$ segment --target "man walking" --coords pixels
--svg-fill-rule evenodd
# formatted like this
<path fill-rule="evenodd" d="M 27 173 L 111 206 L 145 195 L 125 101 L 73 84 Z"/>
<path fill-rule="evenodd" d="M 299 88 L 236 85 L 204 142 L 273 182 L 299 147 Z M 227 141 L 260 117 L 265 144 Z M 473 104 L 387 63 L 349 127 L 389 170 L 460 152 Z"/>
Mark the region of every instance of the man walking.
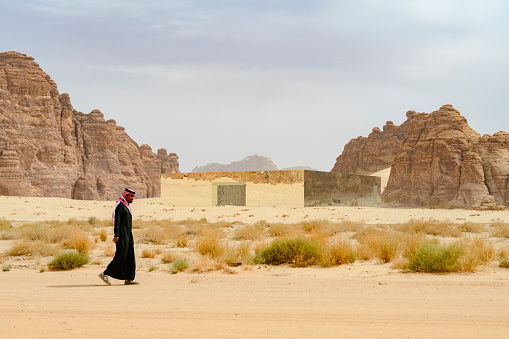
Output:
<path fill-rule="evenodd" d="M 140 284 L 134 280 L 136 266 L 135 261 L 134 244 L 132 232 L 132 214 L 129 204 L 133 202 L 135 192 L 126 188 L 122 195 L 116 203 L 112 217 L 114 225 L 114 236 L 113 241 L 116 245 L 116 251 L 113 259 L 105 271 L 99 274 L 100 279 L 110 286 L 109 277 L 121 280 L 125 280 L 126 285 Z"/>

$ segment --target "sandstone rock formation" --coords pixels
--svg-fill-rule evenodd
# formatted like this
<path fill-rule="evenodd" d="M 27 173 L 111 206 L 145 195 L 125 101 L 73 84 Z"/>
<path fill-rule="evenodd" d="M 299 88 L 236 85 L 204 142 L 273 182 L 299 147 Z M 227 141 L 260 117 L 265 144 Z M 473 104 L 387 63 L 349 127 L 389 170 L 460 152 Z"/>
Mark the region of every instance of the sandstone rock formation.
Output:
<path fill-rule="evenodd" d="M 195 167 L 192 171 L 193 173 L 204 172 L 222 172 L 245 171 L 273 171 L 278 170 L 277 166 L 275 165 L 269 157 L 256 155 L 252 155 L 245 158 L 239 161 L 236 161 L 226 165 L 225 164 L 213 163 L 209 164 L 199 167 Z"/>
<path fill-rule="evenodd" d="M 61 197 L 79 199 L 115 199 L 126 185 L 137 191 L 138 198 L 160 196 L 160 173 L 179 173 L 177 155 L 161 149 L 155 154 L 148 145 L 139 146 L 114 120 L 105 120 L 103 114 L 97 109 L 88 114 L 84 114 L 73 109 L 69 95 L 65 93 L 59 94 L 56 84 L 38 65 L 33 58 L 17 52 L 0 53 L 0 195 Z"/>
<path fill-rule="evenodd" d="M 509 179 L 509 133 L 503 132 L 481 136 L 469 126 L 466 119 L 450 105 L 444 105 L 439 110 L 429 114 L 423 113 L 407 112 L 407 120 L 399 128 L 404 126 L 405 134 L 397 137 L 398 142 L 391 136 L 393 148 L 389 151 L 387 138 L 380 138 L 379 144 L 374 142 L 376 134 L 385 132 L 373 132 L 366 140 L 357 138 L 350 142 L 334 167 L 333 172 L 348 168 L 354 173 L 367 173 L 382 169 L 390 164 L 391 172 L 387 186 L 382 196 L 383 201 L 400 203 L 404 205 L 428 207 L 461 207 L 487 209 L 498 209 L 509 204 L 507 191 Z M 364 140 L 363 147 L 354 147 L 360 143 L 356 140 Z M 370 161 L 363 157 L 366 154 L 372 154 Z"/>
<path fill-rule="evenodd" d="M 390 167 L 394 158 L 400 147 L 410 128 L 412 120 L 417 119 L 423 115 L 412 111 L 411 111 L 407 113 L 407 120 L 400 126 L 396 125 L 391 121 L 387 121 L 382 131 L 377 127 L 373 128 L 372 133 L 367 137 L 360 136 L 350 141 L 344 148 L 343 152 L 336 160 L 336 162 L 331 172 L 361 174 L 370 174 L 383 169 Z"/>

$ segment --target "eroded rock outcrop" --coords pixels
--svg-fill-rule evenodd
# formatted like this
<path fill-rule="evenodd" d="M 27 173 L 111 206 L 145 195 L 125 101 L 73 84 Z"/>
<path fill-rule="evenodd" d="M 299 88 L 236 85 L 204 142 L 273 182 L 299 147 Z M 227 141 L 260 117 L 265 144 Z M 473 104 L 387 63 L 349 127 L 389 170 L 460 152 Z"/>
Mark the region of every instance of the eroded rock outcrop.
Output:
<path fill-rule="evenodd" d="M 377 127 L 373 128 L 372 133 L 367 137 L 360 136 L 356 139 L 352 139 L 344 148 L 343 152 L 336 160 L 336 162 L 331 172 L 361 174 L 370 174 L 391 166 L 392 162 L 409 130 L 413 120 L 421 117 L 421 114 L 411 111 L 407 113 L 407 120 L 400 126 L 396 125 L 391 121 L 387 121 L 383 127 L 382 131 Z"/>
<path fill-rule="evenodd" d="M 392 161 L 390 161 L 391 151 L 382 151 L 383 147 L 390 144 L 385 139 L 381 139 L 378 145 L 371 145 L 364 140 L 364 148 L 359 148 L 359 152 L 352 152 L 353 145 L 349 146 L 350 153 L 343 152 L 334 169 L 349 168 L 342 164 L 357 164 L 350 167 L 353 173 L 371 173 L 390 163 L 391 172 L 387 186 L 382 195 L 383 201 L 400 203 L 404 205 L 428 207 L 461 207 L 487 209 L 498 209 L 509 204 L 507 189 L 509 178 L 509 133 L 503 132 L 481 136 L 468 125 L 466 118 L 450 105 L 444 105 L 438 110 L 429 114 L 409 111 L 405 123 L 405 134 L 397 139 L 402 141 L 394 144 Z M 363 159 L 360 153 L 365 154 L 371 153 L 373 158 L 370 162 L 358 160 Z M 373 132 L 367 139 L 371 139 L 374 143 Z"/>
<path fill-rule="evenodd" d="M 227 164 L 212 163 L 199 167 L 195 167 L 192 171 L 193 173 L 206 172 L 223 172 L 246 171 L 275 171 L 279 169 L 277 167 L 269 157 L 256 155 L 252 155 L 244 158 L 244 159 Z"/>
<path fill-rule="evenodd" d="M 179 172 L 177 155 L 161 148 L 156 155 L 147 144 L 140 147 L 114 120 L 105 121 L 103 114 L 98 109 L 86 114 L 74 110 L 68 94 L 59 94 L 56 85 L 31 57 L 15 52 L 0 53 L 0 195 L 6 195 L 62 197 L 80 199 L 115 199 L 126 185 L 135 189 L 138 197 L 152 197 L 160 195 L 160 174 Z"/>

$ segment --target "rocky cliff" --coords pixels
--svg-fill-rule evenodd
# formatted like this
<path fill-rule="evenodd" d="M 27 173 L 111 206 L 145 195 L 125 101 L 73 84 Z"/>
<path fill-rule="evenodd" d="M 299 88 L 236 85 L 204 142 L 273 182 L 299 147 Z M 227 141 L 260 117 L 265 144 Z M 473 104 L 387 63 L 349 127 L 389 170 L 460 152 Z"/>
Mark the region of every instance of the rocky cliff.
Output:
<path fill-rule="evenodd" d="M 438 110 L 429 114 L 425 113 L 408 112 L 406 121 L 397 129 L 405 133 L 396 137 L 389 133 L 374 131 L 368 138 L 352 140 L 338 159 L 333 171 L 349 169 L 354 173 L 369 173 L 391 166 L 391 172 L 387 186 L 382 196 L 383 201 L 413 206 L 432 207 L 459 207 L 496 209 L 509 204 L 507 192 L 509 177 L 509 133 L 503 132 L 481 136 L 468 125 L 466 118 L 450 105 L 444 105 Z M 366 159 L 364 154 L 372 154 L 371 159 Z M 391 144 L 392 139 L 392 149 L 388 150 Z M 379 142 L 375 142 L 377 135 Z"/>
<path fill-rule="evenodd" d="M 195 167 L 192 171 L 193 173 L 204 172 L 221 172 L 244 171 L 267 171 L 278 170 L 277 166 L 273 162 L 269 157 L 256 155 L 252 155 L 245 158 L 239 161 L 236 161 L 229 164 L 225 164 L 213 163 L 209 164 L 199 167 Z"/>
<path fill-rule="evenodd" d="M 155 155 L 147 144 L 139 146 L 114 120 L 105 120 L 103 114 L 97 109 L 88 114 L 84 114 L 73 109 L 69 95 L 65 93 L 59 94 L 56 84 L 39 66 L 33 58 L 17 52 L 0 53 L 0 195 L 61 197 L 79 199 L 115 199 L 125 186 L 132 187 L 137 193 L 137 198 L 160 196 L 160 174 L 179 172 L 178 156 L 161 148 Z"/>

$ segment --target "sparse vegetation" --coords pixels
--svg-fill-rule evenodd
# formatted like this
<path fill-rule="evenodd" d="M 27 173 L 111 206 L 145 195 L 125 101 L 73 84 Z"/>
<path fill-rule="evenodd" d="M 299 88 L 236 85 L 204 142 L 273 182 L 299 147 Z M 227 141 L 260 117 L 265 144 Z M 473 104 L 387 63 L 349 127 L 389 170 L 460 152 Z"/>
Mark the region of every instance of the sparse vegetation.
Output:
<path fill-rule="evenodd" d="M 317 242 L 300 237 L 294 238 L 276 239 L 259 253 L 255 261 L 260 263 L 276 265 L 283 264 L 291 264 L 298 267 L 303 267 L 308 266 L 316 262 L 319 257 L 319 254 L 321 247 Z"/>
<path fill-rule="evenodd" d="M 361 258 L 366 259 L 376 258 L 385 263 L 392 261 L 399 253 L 400 245 L 400 237 L 393 232 L 372 228 L 368 228 L 356 236 L 359 243 L 359 251 Z"/>
<path fill-rule="evenodd" d="M 415 253 L 410 256 L 407 268 L 413 272 L 438 273 L 456 272 L 461 270 L 461 266 L 459 260 L 460 257 L 463 253 L 463 248 L 456 243 L 448 245 L 442 245 L 435 241 L 426 241 L 417 249 Z"/>
<path fill-rule="evenodd" d="M 94 242 L 89 238 L 87 234 L 82 231 L 74 231 L 69 238 L 64 240 L 62 244 L 65 248 L 78 250 L 76 251 L 80 252 L 87 253 L 94 247 Z"/>
<path fill-rule="evenodd" d="M 99 236 L 101 241 L 104 242 L 107 240 L 108 234 L 108 230 L 105 228 L 101 228 L 99 232 Z"/>
<path fill-rule="evenodd" d="M 499 257 L 499 267 L 505 268 L 509 268 L 509 258 L 505 257 L 501 257 L 500 259 Z"/>
<path fill-rule="evenodd" d="M 68 270 L 76 268 L 84 265 L 88 263 L 89 259 L 87 255 L 83 252 L 79 252 L 75 250 L 68 251 L 62 252 L 56 256 L 48 265 L 51 269 L 55 269 Z"/>
<path fill-rule="evenodd" d="M 200 254 L 204 255 L 208 255 L 214 258 L 218 258 L 222 256 L 226 249 L 226 245 L 222 244 L 215 230 L 207 228 L 201 231 L 201 235 L 197 237 L 195 244 L 196 249 Z"/>
<path fill-rule="evenodd" d="M 6 255 L 11 256 L 50 256 L 55 254 L 55 247 L 47 244 L 40 241 L 22 241 L 22 240 L 14 243 L 10 249 L 6 253 Z"/>
<path fill-rule="evenodd" d="M 343 264 L 347 264 L 355 262 L 356 258 L 356 254 L 352 245 L 349 241 L 345 240 L 334 239 L 329 242 L 324 246 L 322 248 L 320 255 L 319 265 L 323 267 L 328 267 L 335 266 Z"/>
<path fill-rule="evenodd" d="M 421 233 L 430 235 L 446 237 L 460 237 L 462 234 L 462 227 L 452 223 L 434 220 L 415 220 L 413 219 L 396 227 L 396 229 L 404 233 L 417 234 Z"/>
<path fill-rule="evenodd" d="M 185 258 L 177 258 L 172 264 L 170 268 L 171 273 L 174 274 L 175 274 L 189 268 L 190 265 L 188 260 Z"/>
<path fill-rule="evenodd" d="M 244 226 L 236 230 L 234 237 L 235 240 L 259 240 L 264 238 L 265 236 L 265 232 L 266 226 L 262 224 L 258 223 L 257 224 Z"/>
<path fill-rule="evenodd" d="M 5 271 L 10 271 L 12 267 L 10 264 L 4 264 L 6 265 L 2 265 L 2 271 L 7 272 Z"/>

